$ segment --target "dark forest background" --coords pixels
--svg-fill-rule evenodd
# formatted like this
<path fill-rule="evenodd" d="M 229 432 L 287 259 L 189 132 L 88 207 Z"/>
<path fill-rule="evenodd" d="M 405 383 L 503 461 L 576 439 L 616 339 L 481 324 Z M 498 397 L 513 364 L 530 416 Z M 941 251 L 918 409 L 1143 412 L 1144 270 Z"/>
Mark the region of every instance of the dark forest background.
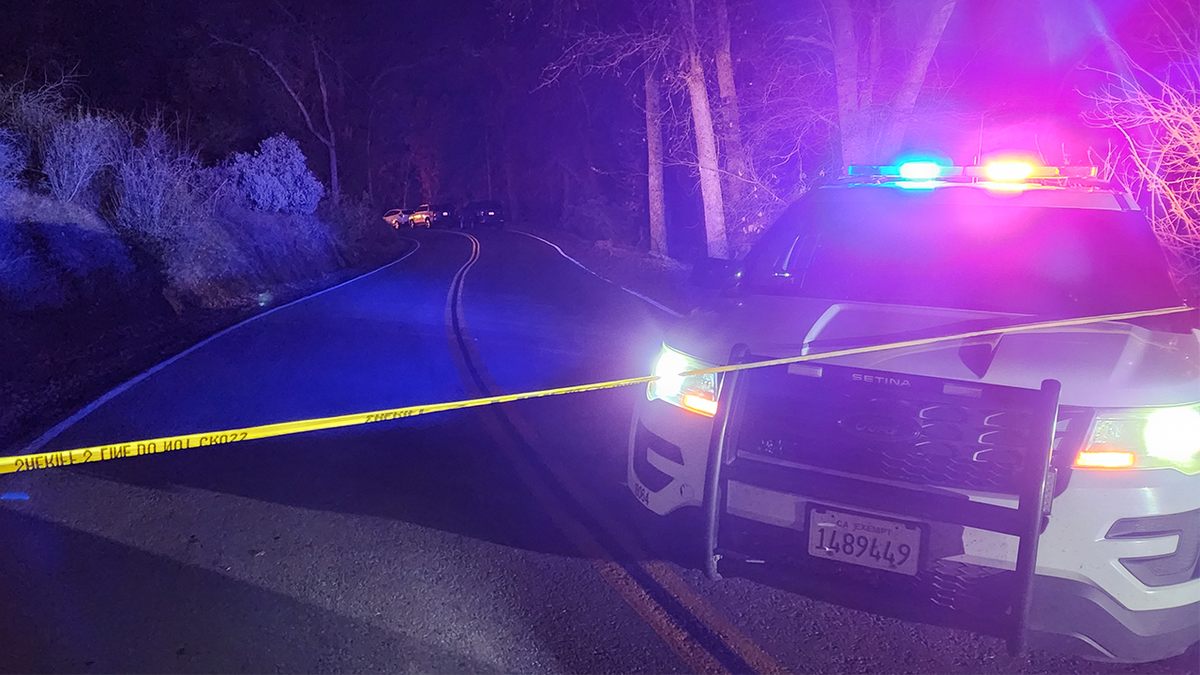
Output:
<path fill-rule="evenodd" d="M 208 163 L 251 148 L 280 130 L 301 142 L 310 167 L 327 186 L 334 182 L 328 151 L 336 150 L 337 195 L 364 200 L 377 210 L 434 201 L 460 202 L 491 197 L 505 200 L 517 221 L 565 228 L 589 238 L 649 246 L 644 66 L 652 68 L 661 85 L 665 140 L 665 198 L 669 254 L 689 260 L 704 254 L 704 226 L 692 124 L 679 60 L 668 43 L 680 35 L 679 2 L 614 2 L 546 0 L 274 1 L 8 0 L 0 31 L 0 85 L 73 74 L 78 106 L 168 119 L 181 140 Z M 1050 162 L 1081 162 L 1100 138 L 1079 119 L 1091 104 L 1085 93 L 1113 63 L 1105 30 L 1144 61 L 1155 57 L 1145 46 L 1156 29 L 1156 13 L 1144 2 L 974 0 L 956 4 L 939 42 L 903 139 L 903 150 L 931 149 L 962 164 L 989 148 L 1018 147 L 1039 152 Z M 834 60 L 827 3 L 813 1 L 721 0 L 727 11 L 732 64 L 740 111 L 740 139 L 751 179 L 726 185 L 726 222 L 733 244 L 742 242 L 805 189 L 842 169 Z M 902 59 L 932 2 L 851 2 L 862 37 L 880 29 L 883 79 Z M 688 3 L 714 104 L 721 161 L 727 163 L 731 149 L 716 65 L 721 45 L 714 0 Z"/>

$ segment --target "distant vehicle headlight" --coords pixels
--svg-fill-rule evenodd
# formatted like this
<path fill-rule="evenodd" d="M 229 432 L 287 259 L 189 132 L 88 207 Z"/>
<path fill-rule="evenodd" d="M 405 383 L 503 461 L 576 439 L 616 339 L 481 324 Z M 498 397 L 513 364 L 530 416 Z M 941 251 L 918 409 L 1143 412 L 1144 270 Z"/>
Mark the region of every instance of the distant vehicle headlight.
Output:
<path fill-rule="evenodd" d="M 714 367 L 714 365 L 687 355 L 663 345 L 662 349 L 654 365 L 653 374 L 661 378 L 649 384 L 647 394 L 650 400 L 661 399 L 674 405 L 711 417 L 716 413 L 719 382 L 719 374 L 708 374 L 683 377 L 682 373 Z"/>
<path fill-rule="evenodd" d="M 1081 468 L 1144 468 L 1171 467 L 1188 474 L 1200 474 L 1200 404 L 1196 405 L 1140 409 L 1099 410 L 1088 444 L 1075 460 L 1075 466 Z"/>

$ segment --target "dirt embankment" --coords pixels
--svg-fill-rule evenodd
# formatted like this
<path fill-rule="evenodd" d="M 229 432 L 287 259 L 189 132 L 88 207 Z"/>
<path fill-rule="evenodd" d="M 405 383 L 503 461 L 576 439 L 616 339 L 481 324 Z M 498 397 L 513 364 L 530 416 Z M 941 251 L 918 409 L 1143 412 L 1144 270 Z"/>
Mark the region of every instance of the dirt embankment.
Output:
<path fill-rule="evenodd" d="M 0 218 L 0 454 L 16 454 L 45 430 L 114 387 L 201 340 L 250 316 L 345 280 L 399 257 L 412 243 L 399 237 L 382 237 L 372 248 L 374 253 L 332 270 L 317 270 L 257 286 L 257 292 L 243 302 L 215 309 L 169 302 L 161 275 L 153 265 L 96 224 L 13 221 Z"/>

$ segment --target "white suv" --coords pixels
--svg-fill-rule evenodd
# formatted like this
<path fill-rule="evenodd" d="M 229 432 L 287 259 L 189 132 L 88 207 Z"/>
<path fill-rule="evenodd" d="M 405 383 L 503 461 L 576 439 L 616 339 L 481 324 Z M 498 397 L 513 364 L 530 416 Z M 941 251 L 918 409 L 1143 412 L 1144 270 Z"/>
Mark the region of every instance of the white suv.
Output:
<path fill-rule="evenodd" d="M 653 372 L 661 377 L 636 408 L 630 438 L 628 482 L 637 499 L 656 514 L 703 506 L 708 573 L 748 576 L 830 601 L 921 621 L 956 625 L 1005 637 L 1016 651 L 1030 645 L 1107 661 L 1144 662 L 1179 655 L 1200 639 L 1200 316 L 1195 309 L 1147 317 L 992 333 L 1007 326 L 1183 306 L 1146 219 L 1130 196 L 1040 167 L 1031 179 L 987 180 L 985 168 L 923 168 L 909 181 L 904 168 L 878 170 L 815 190 L 786 211 L 740 264 L 709 260 L 697 266 L 696 279 L 721 292 L 669 332 Z M 915 346 L 729 373 L 680 377 L 680 373 L 735 362 L 779 358 L 934 337 Z M 984 336 L 938 342 L 937 337 L 978 331 Z"/>

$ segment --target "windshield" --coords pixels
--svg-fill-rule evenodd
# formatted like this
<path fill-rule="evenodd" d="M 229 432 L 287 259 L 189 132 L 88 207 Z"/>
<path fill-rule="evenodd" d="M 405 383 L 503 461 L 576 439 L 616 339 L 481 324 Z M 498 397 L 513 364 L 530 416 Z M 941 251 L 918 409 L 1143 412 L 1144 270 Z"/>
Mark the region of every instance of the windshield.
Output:
<path fill-rule="evenodd" d="M 914 305 L 1053 316 L 1082 316 L 1160 308 L 1181 304 L 1169 280 L 1165 259 L 1145 219 L 1138 211 L 1022 206 L 1022 200 L 969 187 L 914 191 L 882 186 L 824 188 L 788 209 L 747 259 L 747 283 L 752 292 L 795 295 L 834 300 Z"/>

